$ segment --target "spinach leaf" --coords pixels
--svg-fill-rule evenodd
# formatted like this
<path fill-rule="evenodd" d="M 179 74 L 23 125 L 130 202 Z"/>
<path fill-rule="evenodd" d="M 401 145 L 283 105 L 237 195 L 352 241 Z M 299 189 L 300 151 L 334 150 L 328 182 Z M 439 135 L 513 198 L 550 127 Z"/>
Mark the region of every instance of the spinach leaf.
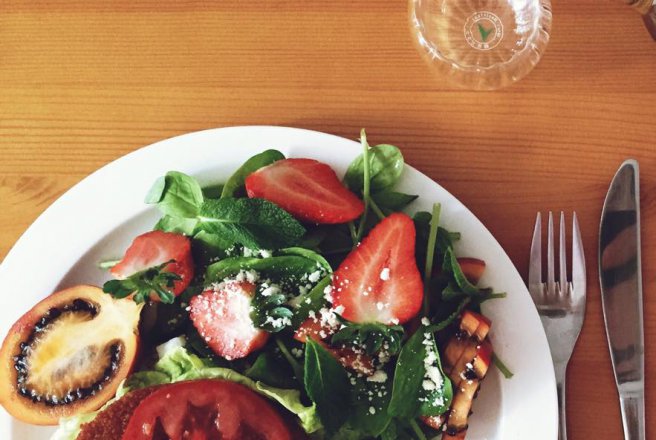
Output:
<path fill-rule="evenodd" d="M 213 184 L 215 185 L 210 185 L 202 188 L 202 191 L 204 198 L 209 199 L 216 199 L 220 198 L 224 187 L 224 184 Z"/>
<path fill-rule="evenodd" d="M 156 294 L 164 304 L 170 304 L 174 302 L 174 296 L 172 292 L 175 281 L 181 280 L 180 276 L 173 272 L 163 271 L 164 268 L 175 260 L 171 260 L 136 273 L 125 279 L 107 281 L 103 286 L 103 291 L 111 295 L 116 298 L 124 298 L 134 293 L 133 300 L 137 303 L 141 303 L 147 301 L 152 293 Z"/>
<path fill-rule="evenodd" d="M 315 341 L 310 338 L 306 342 L 304 370 L 304 386 L 309 397 L 316 404 L 316 408 L 322 422 L 328 433 L 337 432 L 347 419 L 351 410 L 348 405 L 349 397 L 349 381 L 346 372 L 336 359 Z"/>
<path fill-rule="evenodd" d="M 295 256 L 300 256 L 305 258 L 316 262 L 318 268 L 322 269 L 328 273 L 332 273 L 332 267 L 325 258 L 318 253 L 314 251 L 300 247 L 291 247 L 289 248 L 282 249 L 278 252 L 280 255 Z"/>
<path fill-rule="evenodd" d="M 394 191 L 389 189 L 385 189 L 371 194 L 371 197 L 375 203 L 384 213 L 388 215 L 394 212 L 400 212 L 411 203 L 418 198 L 418 195 L 412 195 Z"/>
<path fill-rule="evenodd" d="M 276 282 L 281 282 L 285 280 L 298 281 L 306 274 L 314 272 L 318 267 L 316 261 L 301 256 L 291 255 L 286 256 L 278 256 L 266 258 L 242 257 L 232 257 L 224 259 L 210 265 L 207 270 L 206 275 L 206 283 L 217 281 L 236 275 L 243 270 L 252 270 L 258 273 L 262 279 L 269 279 Z"/>
<path fill-rule="evenodd" d="M 280 355 L 276 355 L 273 351 L 267 350 L 259 354 L 254 362 L 248 369 L 244 371 L 244 375 L 255 381 L 259 381 L 271 386 L 282 388 L 295 388 L 299 385 L 293 378 L 293 373 L 286 362 Z"/>
<path fill-rule="evenodd" d="M 370 148 L 368 156 L 369 157 L 371 190 L 376 191 L 391 188 L 399 181 L 404 167 L 404 161 L 402 153 L 397 147 L 387 144 L 381 144 Z M 350 189 L 356 193 L 360 193 L 364 185 L 364 155 L 361 154 L 351 163 L 345 176 L 345 182 Z"/>
<path fill-rule="evenodd" d="M 293 303 L 297 305 L 295 306 L 293 322 L 294 327 L 298 327 L 309 315 L 310 311 L 317 311 L 326 303 L 325 294 L 326 288 L 331 285 L 332 281 L 331 275 L 327 275 L 322 279 L 310 290 L 293 299 Z"/>
<path fill-rule="evenodd" d="M 288 213 L 276 205 L 266 200 L 255 198 L 251 199 L 245 198 L 238 199 L 230 198 L 223 198 L 218 200 L 206 200 L 200 208 L 198 228 L 212 234 L 221 235 L 226 241 L 241 244 L 251 249 L 273 249 L 295 245 L 305 233 L 303 226 Z"/>
<path fill-rule="evenodd" d="M 192 218 L 198 216 L 203 200 L 203 196 L 201 188 L 194 178 L 183 173 L 175 171 L 169 171 L 165 176 L 158 178 L 149 191 L 146 197 L 145 202 L 149 204 L 156 204 L 162 213 L 171 217 Z"/>
<path fill-rule="evenodd" d="M 168 215 L 164 215 L 156 224 L 153 229 L 168 232 L 172 232 L 182 234 L 189 236 L 193 236 L 198 220 L 195 218 L 185 218 L 175 217 Z"/>
<path fill-rule="evenodd" d="M 413 419 L 420 415 L 437 415 L 446 412 L 449 408 L 453 392 L 449 378 L 443 373 L 433 334 L 426 326 L 422 326 L 417 331 L 406 343 L 401 351 L 397 363 L 394 378 L 392 395 L 388 412 L 393 416 L 403 419 Z"/>
<path fill-rule="evenodd" d="M 344 327 L 332 336 L 332 344 L 338 344 L 353 345 L 364 348 L 367 354 L 371 355 L 377 353 L 386 345 L 385 351 L 392 355 L 397 354 L 401 349 L 401 344 L 405 329 L 401 326 L 388 326 L 384 324 L 376 323 L 366 323 L 360 324 L 352 323 L 342 320 Z"/>
<path fill-rule="evenodd" d="M 376 437 L 385 431 L 392 419 L 388 412 L 388 408 L 391 395 L 392 380 L 391 376 L 383 382 L 374 382 L 358 377 L 351 377 L 352 389 L 351 408 L 351 413 L 347 425 L 361 432 L 360 438 Z"/>
<path fill-rule="evenodd" d="M 280 152 L 276 150 L 270 149 L 256 155 L 248 159 L 228 180 L 224 186 L 221 194 L 221 198 L 240 196 L 243 191 L 244 183 L 247 176 L 253 172 L 261 168 L 271 164 L 279 160 L 285 159 L 285 156 Z"/>
<path fill-rule="evenodd" d="M 292 325 L 291 318 L 294 314 L 289 308 L 285 306 L 286 299 L 286 295 L 282 293 L 280 287 L 266 283 L 259 284 L 251 303 L 251 308 L 250 317 L 256 327 L 263 329 L 271 333 L 276 333 Z"/>
<path fill-rule="evenodd" d="M 446 273 L 451 274 L 457 286 L 457 288 L 465 294 L 474 296 L 480 294 L 480 289 L 471 283 L 468 280 L 462 270 L 452 249 L 448 248 L 444 256 L 443 269 Z M 455 285 L 451 284 L 448 287 L 455 291 Z"/>

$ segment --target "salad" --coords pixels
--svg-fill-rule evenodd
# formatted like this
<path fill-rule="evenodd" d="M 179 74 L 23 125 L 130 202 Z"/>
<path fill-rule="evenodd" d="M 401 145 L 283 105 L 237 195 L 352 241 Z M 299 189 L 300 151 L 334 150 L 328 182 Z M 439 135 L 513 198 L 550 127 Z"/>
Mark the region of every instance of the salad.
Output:
<path fill-rule="evenodd" d="M 79 285 L 51 294 L 22 316 L 9 331 L 0 349 L 0 404 L 16 418 L 32 424 L 60 425 L 52 439 L 385 439 L 465 439 L 474 399 L 492 363 L 508 378 L 512 375 L 495 355 L 488 336 L 492 324 L 481 312 L 481 303 L 505 296 L 479 284 L 486 263 L 473 257 L 457 257 L 454 248 L 461 235 L 440 227 L 440 203 L 435 203 L 431 212 L 408 213 L 416 196 L 395 190 L 405 165 L 400 149 L 388 144 L 369 146 L 363 129 L 361 133 L 362 153 L 353 161 L 342 179 L 326 164 L 307 158 L 287 158 L 277 150 L 267 150 L 250 158 L 223 184 L 203 187 L 191 176 L 172 170 L 156 181 L 144 199 L 163 214 L 152 230 L 135 237 L 120 259 L 98 262 L 113 278 L 102 286 Z"/>

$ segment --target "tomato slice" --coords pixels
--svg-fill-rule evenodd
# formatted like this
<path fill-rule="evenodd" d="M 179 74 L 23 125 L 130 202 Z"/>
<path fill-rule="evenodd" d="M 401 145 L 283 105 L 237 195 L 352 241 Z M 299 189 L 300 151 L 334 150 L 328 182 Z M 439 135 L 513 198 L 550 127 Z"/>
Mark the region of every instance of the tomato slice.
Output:
<path fill-rule="evenodd" d="M 144 399 L 135 410 L 129 421 L 121 440 L 162 440 L 166 439 L 179 440 L 291 440 L 291 434 L 282 417 L 266 400 L 244 386 L 228 381 L 206 379 L 181 382 L 163 386 Z"/>

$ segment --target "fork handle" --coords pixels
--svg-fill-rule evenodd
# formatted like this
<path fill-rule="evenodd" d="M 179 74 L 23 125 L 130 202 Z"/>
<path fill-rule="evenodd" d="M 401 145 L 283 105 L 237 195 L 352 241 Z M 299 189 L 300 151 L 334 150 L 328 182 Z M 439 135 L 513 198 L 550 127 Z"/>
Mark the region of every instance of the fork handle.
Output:
<path fill-rule="evenodd" d="M 563 373 L 561 378 L 557 378 L 557 390 L 559 413 L 559 423 L 558 436 L 559 440 L 567 440 L 566 410 L 566 377 Z"/>
<path fill-rule="evenodd" d="M 641 392 L 634 393 L 620 394 L 621 411 L 625 440 L 645 440 L 645 412 L 644 393 Z"/>

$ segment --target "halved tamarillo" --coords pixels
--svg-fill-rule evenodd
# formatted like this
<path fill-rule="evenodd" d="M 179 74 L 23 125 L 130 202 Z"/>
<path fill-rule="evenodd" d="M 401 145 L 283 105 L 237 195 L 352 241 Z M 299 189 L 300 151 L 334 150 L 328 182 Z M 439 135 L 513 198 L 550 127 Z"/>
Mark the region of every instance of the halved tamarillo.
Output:
<path fill-rule="evenodd" d="M 28 423 L 45 425 L 57 423 L 59 418 L 97 409 L 113 397 L 119 384 L 132 369 L 138 346 L 138 325 L 141 306 L 128 299 L 117 300 L 106 294 L 98 287 L 80 285 L 51 294 L 22 316 L 10 329 L 0 349 L 0 404 L 13 416 Z"/>

